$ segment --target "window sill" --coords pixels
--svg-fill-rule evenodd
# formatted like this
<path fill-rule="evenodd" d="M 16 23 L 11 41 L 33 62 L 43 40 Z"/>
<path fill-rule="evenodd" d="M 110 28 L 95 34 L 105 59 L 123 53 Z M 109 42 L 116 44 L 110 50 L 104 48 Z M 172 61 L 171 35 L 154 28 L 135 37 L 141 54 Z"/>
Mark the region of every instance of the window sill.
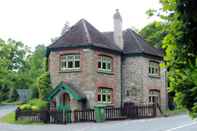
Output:
<path fill-rule="evenodd" d="M 97 102 L 97 104 L 99 104 L 103 105 L 107 107 L 111 107 L 115 105 L 111 103 L 107 103 Z"/>
<path fill-rule="evenodd" d="M 113 72 L 110 72 L 98 70 L 97 72 L 99 73 L 111 75 L 115 75 L 114 74 Z"/>
<path fill-rule="evenodd" d="M 159 75 L 155 75 L 149 74 L 148 76 L 152 78 L 160 78 L 160 76 Z"/>
<path fill-rule="evenodd" d="M 71 69 L 69 70 L 59 71 L 59 73 L 70 73 L 81 72 L 81 70 L 79 69 Z"/>

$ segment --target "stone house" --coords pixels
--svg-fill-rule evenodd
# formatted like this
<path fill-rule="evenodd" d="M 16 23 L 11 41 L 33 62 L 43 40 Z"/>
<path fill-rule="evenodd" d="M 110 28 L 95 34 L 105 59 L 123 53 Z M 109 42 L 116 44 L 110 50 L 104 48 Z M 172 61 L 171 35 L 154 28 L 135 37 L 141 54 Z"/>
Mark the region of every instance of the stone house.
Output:
<path fill-rule="evenodd" d="M 142 37 L 130 29 L 122 31 L 122 19 L 118 9 L 113 17 L 114 23 L 114 32 L 100 32 L 95 27 L 85 20 L 82 19 L 74 25 L 52 44 L 48 46 L 47 51 L 48 65 L 48 69 L 50 73 L 52 85 L 54 89 L 47 99 L 51 101 L 51 106 L 60 109 L 69 109 L 73 110 L 77 109 L 92 108 L 97 104 L 103 104 L 107 106 L 118 107 L 122 106 L 125 102 L 140 103 L 152 103 L 156 102 L 160 104 L 163 110 L 167 108 L 167 97 L 165 72 L 162 73 L 159 65 L 163 62 L 163 56 L 162 51 L 153 47 L 146 43 Z"/>

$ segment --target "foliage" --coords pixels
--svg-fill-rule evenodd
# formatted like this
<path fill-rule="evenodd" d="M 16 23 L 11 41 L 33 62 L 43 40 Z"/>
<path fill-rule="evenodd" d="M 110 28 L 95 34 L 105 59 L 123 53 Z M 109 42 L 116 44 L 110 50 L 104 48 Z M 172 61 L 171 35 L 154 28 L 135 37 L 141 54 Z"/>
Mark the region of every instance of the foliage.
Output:
<path fill-rule="evenodd" d="M 170 85 L 169 92 L 175 92 L 175 100 L 178 106 L 185 108 L 189 111 L 192 117 L 197 117 L 197 81 L 196 83 L 197 77 L 197 49 L 196 45 L 197 41 L 196 37 L 197 35 L 197 1 L 193 0 L 160 0 L 162 5 L 162 9 L 158 10 L 161 19 L 166 22 L 166 28 L 167 34 L 164 38 L 162 43 L 165 53 L 164 59 L 169 71 L 168 77 L 169 76 Z"/>
<path fill-rule="evenodd" d="M 154 22 L 149 24 L 143 28 L 140 32 L 140 33 L 147 42 L 151 45 L 157 48 L 161 48 L 162 46 L 162 41 L 167 34 L 166 30 L 165 32 L 166 26 L 167 25 L 163 22 L 158 21 L 154 21 Z"/>
<path fill-rule="evenodd" d="M 31 89 L 32 89 L 33 93 L 33 97 L 37 97 L 39 95 L 35 95 L 37 94 L 36 81 L 39 76 L 45 71 L 45 55 L 46 47 L 42 45 L 38 45 L 33 53 L 32 51 L 31 53 L 30 49 L 21 42 L 20 42 L 10 39 L 7 41 L 0 39 L 0 102 L 5 101 L 12 101 L 16 100 L 18 96 L 17 97 L 16 89 L 22 88 Z"/>
<path fill-rule="evenodd" d="M 43 100 L 44 98 L 45 100 L 45 98 L 49 93 L 52 89 L 50 79 L 50 74 L 48 72 L 44 72 L 37 80 L 37 84 L 39 96 L 39 98 Z"/>
<path fill-rule="evenodd" d="M 47 103 L 46 101 L 38 99 L 33 99 L 31 100 L 27 103 L 21 105 L 18 107 L 22 110 L 27 110 L 38 111 L 42 110 L 47 109 L 48 104 Z"/>
<path fill-rule="evenodd" d="M 0 122 L 12 124 L 44 124 L 41 122 L 37 122 L 29 120 L 17 120 L 16 122 L 15 117 L 15 112 L 10 112 L 12 113 L 9 113 L 6 115 L 0 118 Z"/>

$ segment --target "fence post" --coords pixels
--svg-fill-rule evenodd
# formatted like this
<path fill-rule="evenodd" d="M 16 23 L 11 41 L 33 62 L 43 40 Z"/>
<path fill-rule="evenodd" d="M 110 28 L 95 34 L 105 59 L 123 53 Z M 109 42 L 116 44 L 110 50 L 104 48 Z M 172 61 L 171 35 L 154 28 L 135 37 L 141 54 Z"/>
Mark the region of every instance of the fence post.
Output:
<path fill-rule="evenodd" d="M 156 117 L 157 115 L 157 111 L 156 107 L 157 109 L 155 102 L 153 105 L 153 117 Z"/>
<path fill-rule="evenodd" d="M 20 111 L 20 108 L 17 108 L 15 111 L 15 120 L 17 121 L 18 120 L 18 116 Z"/>

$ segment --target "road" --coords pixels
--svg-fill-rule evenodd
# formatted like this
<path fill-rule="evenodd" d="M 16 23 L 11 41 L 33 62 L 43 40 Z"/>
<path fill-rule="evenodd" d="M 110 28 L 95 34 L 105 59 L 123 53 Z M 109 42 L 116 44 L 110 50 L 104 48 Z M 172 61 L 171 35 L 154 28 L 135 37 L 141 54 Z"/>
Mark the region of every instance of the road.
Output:
<path fill-rule="evenodd" d="M 0 123 L 0 131 L 197 131 L 197 122 L 196 120 L 192 120 L 186 115 L 184 114 L 182 115 L 170 117 L 149 119 L 133 120 L 116 121 L 112 121 L 101 123 L 76 123 L 64 125 L 55 125 L 51 124 L 45 125 L 18 125 L 10 124 Z M 8 107 L 0 107 L 0 116 L 2 116 L 11 111 L 16 107 L 10 106 L 6 106 Z"/>

